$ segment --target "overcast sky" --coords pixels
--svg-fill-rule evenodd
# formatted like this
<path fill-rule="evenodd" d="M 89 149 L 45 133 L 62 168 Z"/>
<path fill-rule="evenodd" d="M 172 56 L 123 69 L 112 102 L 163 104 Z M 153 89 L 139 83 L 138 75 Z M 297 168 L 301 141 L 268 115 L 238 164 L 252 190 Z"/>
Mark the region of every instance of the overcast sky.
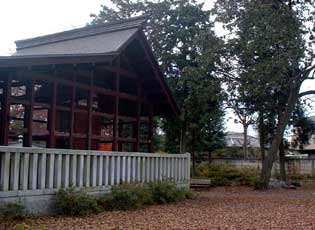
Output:
<path fill-rule="evenodd" d="M 102 5 L 110 4 L 110 0 L 2 0 L 0 10 L 0 26 L 1 30 L 0 41 L 0 55 L 11 55 L 15 50 L 15 46 L 14 41 L 57 32 L 68 30 L 84 26 L 90 21 L 90 14 L 99 12 L 101 4 Z M 233 119 L 227 119 L 226 130 L 242 132 L 242 128 L 240 125 L 234 124 Z M 205 8 L 209 9 L 212 7 L 214 0 L 205 0 Z M 305 83 L 303 88 L 314 88 L 314 84 Z M 254 134 L 255 132 L 251 129 L 249 133 Z M 228 113 L 227 118 L 232 116 Z"/>

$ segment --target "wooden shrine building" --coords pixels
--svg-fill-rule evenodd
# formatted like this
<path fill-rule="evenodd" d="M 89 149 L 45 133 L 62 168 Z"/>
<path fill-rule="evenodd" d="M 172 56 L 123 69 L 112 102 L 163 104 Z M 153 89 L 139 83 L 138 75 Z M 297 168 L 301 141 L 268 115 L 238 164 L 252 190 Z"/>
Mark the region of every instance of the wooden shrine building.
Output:
<path fill-rule="evenodd" d="M 49 35 L 24 40 L 16 41 L 17 51 L 12 56 L 0 57 L 0 100 L 1 104 L 0 123 L 0 145 L 79 149 L 152 152 L 152 116 L 175 116 L 179 114 L 179 110 L 165 81 L 157 62 L 154 57 L 142 30 L 142 26 L 146 19 L 142 16 L 130 19 L 118 22 L 86 27 Z"/>

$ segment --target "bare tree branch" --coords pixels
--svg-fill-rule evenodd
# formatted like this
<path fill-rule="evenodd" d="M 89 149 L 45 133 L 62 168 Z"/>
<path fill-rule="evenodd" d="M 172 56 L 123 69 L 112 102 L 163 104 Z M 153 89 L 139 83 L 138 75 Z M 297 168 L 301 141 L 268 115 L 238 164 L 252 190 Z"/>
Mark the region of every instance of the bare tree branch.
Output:
<path fill-rule="evenodd" d="M 298 97 L 301 97 L 314 94 L 315 96 L 315 90 L 310 90 L 303 92 L 298 95 Z"/>

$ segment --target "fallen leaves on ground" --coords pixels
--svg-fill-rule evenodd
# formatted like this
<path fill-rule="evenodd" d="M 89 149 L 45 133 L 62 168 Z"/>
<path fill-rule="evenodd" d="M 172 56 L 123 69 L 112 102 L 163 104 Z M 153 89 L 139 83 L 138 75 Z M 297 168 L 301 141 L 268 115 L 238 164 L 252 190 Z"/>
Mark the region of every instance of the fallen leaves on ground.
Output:
<path fill-rule="evenodd" d="M 84 217 L 42 217 L 23 220 L 24 225 L 33 226 L 45 226 L 45 229 L 65 229 L 69 230 L 74 229 L 109 229 L 114 230 L 137 229 L 315 229 L 315 190 L 307 189 L 288 190 L 280 189 L 265 191 L 253 191 L 252 189 L 244 187 L 222 187 L 200 192 L 199 191 L 195 199 L 181 202 L 177 204 L 149 206 L 143 209 L 131 211 L 119 211 L 105 212 L 95 215 Z M 0 229 L 14 229 L 18 222 L 12 223 L 6 222 L 0 224 Z"/>

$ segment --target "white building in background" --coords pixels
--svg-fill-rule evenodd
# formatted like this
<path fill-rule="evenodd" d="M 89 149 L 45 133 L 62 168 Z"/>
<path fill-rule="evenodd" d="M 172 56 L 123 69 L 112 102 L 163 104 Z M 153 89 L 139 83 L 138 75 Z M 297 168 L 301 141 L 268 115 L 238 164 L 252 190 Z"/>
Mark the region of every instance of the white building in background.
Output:
<path fill-rule="evenodd" d="M 244 135 L 243 133 L 233 132 L 227 132 L 225 138 L 225 142 L 227 147 L 243 147 L 244 139 Z M 259 142 L 259 138 L 252 136 L 248 135 L 247 138 L 247 146 L 250 147 L 259 148 L 260 146 Z"/>

